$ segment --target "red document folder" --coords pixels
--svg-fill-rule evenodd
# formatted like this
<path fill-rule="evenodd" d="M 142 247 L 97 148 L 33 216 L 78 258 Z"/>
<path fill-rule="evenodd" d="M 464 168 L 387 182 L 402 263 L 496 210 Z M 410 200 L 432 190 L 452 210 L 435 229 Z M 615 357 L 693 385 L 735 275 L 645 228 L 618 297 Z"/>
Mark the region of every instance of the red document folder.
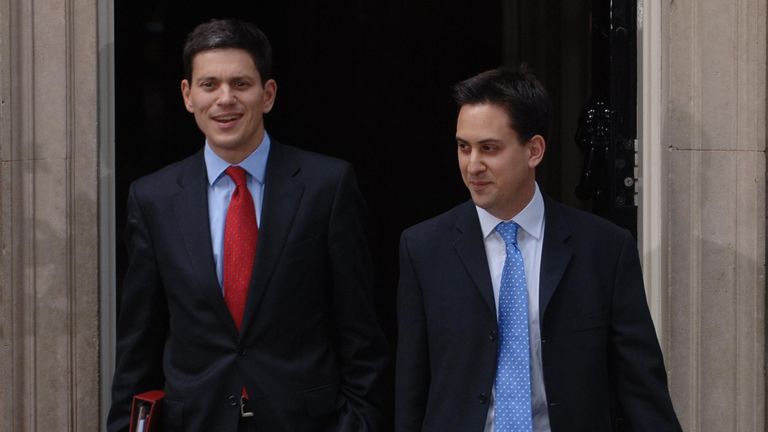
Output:
<path fill-rule="evenodd" d="M 162 408 L 162 401 L 164 397 L 164 392 L 160 390 L 154 390 L 135 395 L 133 398 L 131 411 L 130 432 L 150 432 L 157 431 L 160 420 L 160 412 Z"/>

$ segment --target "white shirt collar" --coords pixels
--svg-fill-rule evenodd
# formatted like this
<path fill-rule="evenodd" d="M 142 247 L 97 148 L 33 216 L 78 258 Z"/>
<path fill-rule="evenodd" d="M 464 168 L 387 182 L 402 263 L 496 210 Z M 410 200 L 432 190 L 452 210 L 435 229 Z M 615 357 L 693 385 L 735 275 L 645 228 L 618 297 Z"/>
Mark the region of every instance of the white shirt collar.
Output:
<path fill-rule="evenodd" d="M 543 232 L 544 218 L 544 203 L 542 195 L 537 184 L 535 184 L 535 189 L 534 194 L 531 200 L 524 209 L 510 220 L 516 223 L 529 235 L 540 241 Z M 484 240 L 492 234 L 499 223 L 505 221 L 496 217 L 484 209 L 477 206 L 476 207 Z"/>

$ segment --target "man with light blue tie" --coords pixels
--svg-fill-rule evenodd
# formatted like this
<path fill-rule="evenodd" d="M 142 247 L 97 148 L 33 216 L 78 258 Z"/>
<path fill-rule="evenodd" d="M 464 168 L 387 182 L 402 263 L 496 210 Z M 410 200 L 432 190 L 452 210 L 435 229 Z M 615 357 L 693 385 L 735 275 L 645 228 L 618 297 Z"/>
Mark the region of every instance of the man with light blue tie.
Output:
<path fill-rule="evenodd" d="M 398 342 L 396 366 L 396 431 L 527 432 L 680 431 L 667 388 L 664 363 L 646 301 L 636 244 L 629 232 L 591 214 L 566 207 L 542 195 L 535 180 L 535 169 L 544 157 L 551 104 L 544 88 L 524 66 L 516 70 L 503 68 L 488 71 L 456 84 L 453 96 L 459 108 L 456 136 L 460 171 L 472 200 L 404 231 L 400 247 L 400 279 L 398 291 Z"/>

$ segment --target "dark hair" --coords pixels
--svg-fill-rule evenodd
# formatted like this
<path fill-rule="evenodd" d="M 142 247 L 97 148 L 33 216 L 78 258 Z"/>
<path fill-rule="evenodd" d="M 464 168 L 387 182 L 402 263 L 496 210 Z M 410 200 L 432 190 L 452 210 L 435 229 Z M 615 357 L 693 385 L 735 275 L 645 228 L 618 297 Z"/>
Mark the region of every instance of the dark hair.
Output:
<path fill-rule="evenodd" d="M 465 105 L 470 105 L 490 103 L 499 105 L 505 109 L 510 121 L 510 127 L 518 133 L 521 139 L 526 141 L 538 134 L 547 140 L 551 107 L 551 102 L 547 91 L 534 75 L 529 71 L 526 65 L 522 64 L 516 69 L 505 67 L 501 67 L 481 73 L 458 83 L 453 86 L 453 98 L 459 109 Z"/>
<path fill-rule="evenodd" d="M 214 20 L 198 25 L 187 37 L 183 51 L 184 74 L 186 79 L 191 80 L 192 76 L 192 66 L 195 55 L 203 51 L 222 48 L 233 48 L 242 49 L 248 52 L 252 58 L 261 77 L 262 84 L 272 77 L 272 52 L 270 42 L 264 33 L 255 24 L 235 19 L 224 19 L 222 20 Z"/>

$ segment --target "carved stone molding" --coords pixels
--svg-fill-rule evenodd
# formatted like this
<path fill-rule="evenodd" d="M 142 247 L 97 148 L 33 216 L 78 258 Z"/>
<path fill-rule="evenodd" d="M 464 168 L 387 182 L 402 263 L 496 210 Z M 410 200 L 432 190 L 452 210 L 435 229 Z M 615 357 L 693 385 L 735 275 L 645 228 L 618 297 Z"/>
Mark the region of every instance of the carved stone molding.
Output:
<path fill-rule="evenodd" d="M 664 124 L 662 138 L 667 154 L 666 238 L 667 278 L 670 311 L 669 320 L 668 362 L 671 388 L 676 409 L 686 431 L 743 431 L 760 432 L 765 430 L 765 232 L 766 4 L 765 0 L 676 0 L 665 4 L 662 64 L 665 68 L 663 83 Z"/>
<path fill-rule="evenodd" d="M 0 365 L 0 429 L 4 431 L 99 430 L 98 271 L 98 206 L 97 40 L 96 0 L 0 0 L 0 210 Z"/>
<path fill-rule="evenodd" d="M 766 0 L 651 0 L 644 2 L 662 8 L 659 57 L 642 61 L 660 61 L 660 105 L 656 160 L 661 165 L 665 192 L 657 222 L 663 221 L 661 251 L 655 267 L 663 270 L 654 284 L 664 322 L 662 333 L 674 402 L 685 431 L 765 431 L 765 236 Z M 0 431 L 99 431 L 99 348 L 98 89 L 97 0 L 0 0 Z"/>

